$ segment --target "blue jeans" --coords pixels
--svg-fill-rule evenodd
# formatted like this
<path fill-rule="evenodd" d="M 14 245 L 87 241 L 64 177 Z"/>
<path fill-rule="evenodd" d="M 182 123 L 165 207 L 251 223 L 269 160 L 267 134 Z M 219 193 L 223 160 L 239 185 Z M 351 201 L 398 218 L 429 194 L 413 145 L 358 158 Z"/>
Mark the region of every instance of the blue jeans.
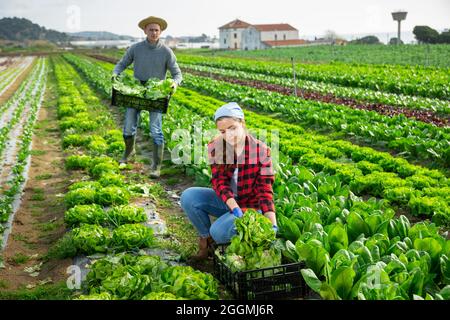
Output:
<path fill-rule="evenodd" d="M 123 135 L 126 137 L 135 136 L 136 134 L 139 121 L 140 117 L 140 110 L 133 108 L 127 108 L 126 110 L 123 131 Z M 152 137 L 155 144 L 160 145 L 164 144 L 164 136 L 162 130 L 162 112 L 150 112 L 150 132 Z"/>
<path fill-rule="evenodd" d="M 217 195 L 213 189 L 209 188 L 196 187 L 192 187 L 185 190 L 181 196 L 181 206 L 196 229 L 200 237 L 208 237 L 210 234 L 216 243 L 221 244 L 230 242 L 231 238 L 236 234 L 236 230 L 234 221 L 236 218 L 230 211 L 228 207 Z M 209 214 L 218 218 L 211 226 Z"/>

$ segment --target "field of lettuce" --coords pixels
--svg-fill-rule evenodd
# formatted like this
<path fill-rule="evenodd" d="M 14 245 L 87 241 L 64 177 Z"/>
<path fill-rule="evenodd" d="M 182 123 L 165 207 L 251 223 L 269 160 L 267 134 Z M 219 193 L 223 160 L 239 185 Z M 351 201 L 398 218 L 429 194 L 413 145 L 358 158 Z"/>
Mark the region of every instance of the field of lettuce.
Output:
<path fill-rule="evenodd" d="M 434 66 L 414 65 L 391 59 L 384 65 L 378 60 L 351 63 L 354 52 L 346 51 L 347 58 L 339 62 L 296 64 L 294 82 L 290 63 L 277 59 L 263 61 L 234 55 L 215 55 L 175 52 L 183 74 L 183 82 L 171 99 L 168 113 L 164 117 L 163 127 L 169 153 L 179 147 L 180 140 L 171 139 L 175 130 L 184 129 L 191 133 L 183 142 L 192 143 L 197 130 L 215 129 L 212 119 L 215 110 L 226 102 L 236 101 L 244 108 L 247 128 L 279 131 L 279 156 L 274 187 L 278 232 L 276 241 L 280 256 L 272 255 L 270 261 L 305 262 L 299 276 L 311 290 L 303 299 L 382 300 L 450 300 L 450 242 L 448 232 L 450 225 L 450 73 L 447 46 L 436 48 L 448 60 Z M 196 234 L 179 207 L 179 193 L 189 186 L 209 186 L 210 171 L 205 160 L 199 164 L 175 164 L 166 157 L 161 182 L 148 179 L 148 155 L 145 147 L 150 144 L 149 114 L 144 112 L 141 117 L 138 146 L 142 150 L 136 162 L 122 167 L 117 162 L 124 149 L 121 129 L 124 109 L 110 106 L 112 69 L 123 54 L 122 50 L 106 50 L 76 54 L 66 54 L 16 61 L 0 69 L 0 93 L 26 67 L 28 74 L 14 93 L 0 105 L 0 234 L 2 238 L 2 258 L 0 262 L 0 299 L 30 295 L 39 298 L 45 291 L 60 299 L 226 299 L 231 296 L 215 276 L 211 265 L 189 265 L 187 257 L 196 249 Z M 82 278 L 77 288 L 68 288 L 66 268 L 74 266 L 81 269 Z M 54 145 L 60 162 L 55 162 L 36 146 Z M 28 221 L 33 238 L 20 233 Z M 246 244 L 235 240 L 233 251 L 238 253 Z M 53 214 L 39 215 L 27 207 L 36 207 Z M 256 253 L 261 242 L 253 238 L 251 243 Z M 422 48 L 407 47 L 412 57 Z M 60 191 L 51 193 L 50 186 L 60 183 Z M 53 164 L 48 172 L 42 170 L 45 162 Z"/>
<path fill-rule="evenodd" d="M 376 64 L 409 65 L 427 66 L 444 67 L 448 68 L 450 64 L 448 57 L 449 44 L 431 45 L 417 45 L 387 46 L 382 44 L 369 46 L 365 45 L 352 44 L 350 45 L 328 45 L 310 46 L 287 48 L 276 48 L 265 50 L 220 51 L 207 49 L 197 49 L 193 50 L 193 54 L 200 54 L 204 56 L 216 55 L 221 56 L 236 57 L 268 60 L 285 61 L 290 62 L 291 56 L 297 61 L 303 63 L 327 63 L 334 62 L 353 63 Z"/>

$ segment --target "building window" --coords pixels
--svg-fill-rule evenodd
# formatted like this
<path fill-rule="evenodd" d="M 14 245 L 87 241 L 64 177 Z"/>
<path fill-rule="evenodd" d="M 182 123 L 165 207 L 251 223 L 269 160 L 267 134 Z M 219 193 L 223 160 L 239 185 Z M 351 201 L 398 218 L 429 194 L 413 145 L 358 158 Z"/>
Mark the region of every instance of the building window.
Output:
<path fill-rule="evenodd" d="M 226 44 L 226 39 L 224 39 L 224 44 Z"/>
<path fill-rule="evenodd" d="M 283 40 L 286 40 L 286 35 L 284 34 L 283 36 Z"/>
<path fill-rule="evenodd" d="M 275 41 L 277 40 L 277 35 L 276 33 L 274 37 Z"/>
<path fill-rule="evenodd" d="M 236 40 L 237 37 L 237 33 L 234 33 L 234 37 Z"/>

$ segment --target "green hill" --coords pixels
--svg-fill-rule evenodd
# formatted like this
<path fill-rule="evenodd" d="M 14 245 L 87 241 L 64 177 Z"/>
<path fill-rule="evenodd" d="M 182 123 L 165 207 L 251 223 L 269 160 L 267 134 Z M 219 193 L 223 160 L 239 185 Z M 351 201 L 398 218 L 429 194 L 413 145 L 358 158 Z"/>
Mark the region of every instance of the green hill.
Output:
<path fill-rule="evenodd" d="M 32 40 L 47 40 L 51 42 L 65 42 L 69 40 L 69 36 L 65 33 L 60 32 L 42 27 L 25 18 L 20 18 L 14 17 L 12 18 L 4 18 L 0 19 L 0 39 L 3 40 L 19 41 Z"/>
<path fill-rule="evenodd" d="M 130 36 L 122 35 L 118 35 L 110 32 L 102 31 L 82 31 L 84 32 L 69 33 L 70 37 L 71 35 L 72 40 L 134 40 L 134 38 Z"/>

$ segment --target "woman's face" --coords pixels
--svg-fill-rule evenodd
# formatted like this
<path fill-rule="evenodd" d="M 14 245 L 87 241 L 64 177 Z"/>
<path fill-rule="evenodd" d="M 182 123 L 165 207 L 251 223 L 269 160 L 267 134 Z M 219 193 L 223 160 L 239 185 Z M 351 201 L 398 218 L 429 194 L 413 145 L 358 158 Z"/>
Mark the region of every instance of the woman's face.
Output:
<path fill-rule="evenodd" d="M 228 117 L 220 119 L 216 122 L 217 129 L 219 130 L 226 142 L 235 147 L 240 141 L 244 140 L 246 135 L 243 123 L 239 121 Z"/>

